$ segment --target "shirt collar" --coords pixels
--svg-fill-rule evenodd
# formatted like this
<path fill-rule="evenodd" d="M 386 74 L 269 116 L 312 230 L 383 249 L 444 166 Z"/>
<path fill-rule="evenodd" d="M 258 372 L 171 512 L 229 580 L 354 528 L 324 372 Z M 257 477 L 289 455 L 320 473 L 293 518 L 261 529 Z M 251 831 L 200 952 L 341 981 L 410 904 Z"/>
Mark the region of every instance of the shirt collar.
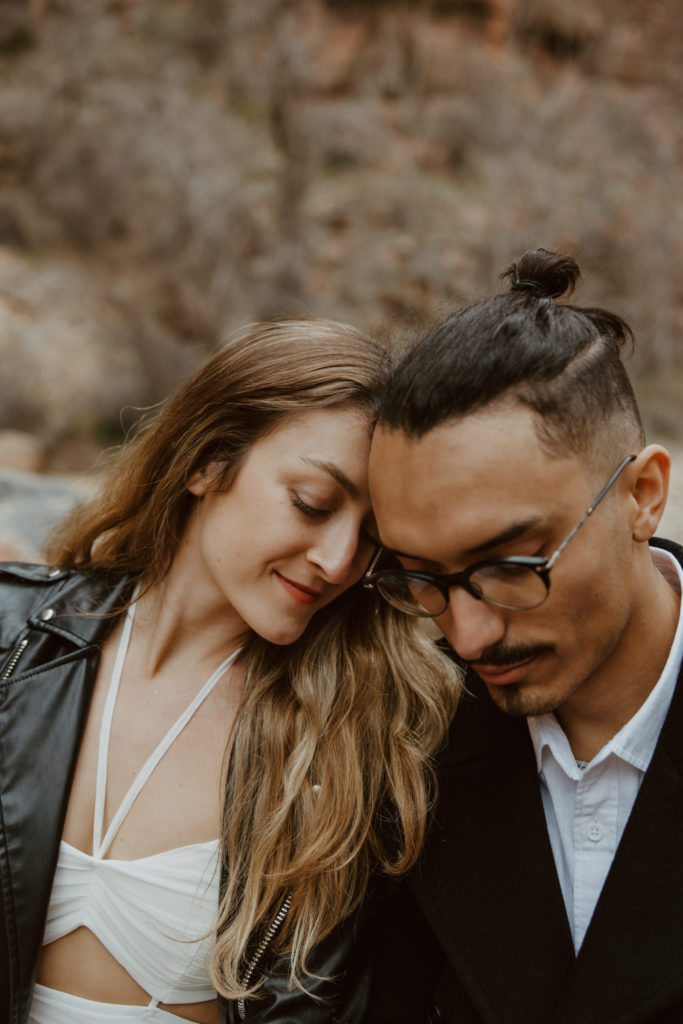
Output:
<path fill-rule="evenodd" d="M 642 771 L 646 770 L 651 759 L 674 693 L 683 658 L 683 605 L 682 601 L 677 628 L 667 661 L 657 683 L 637 712 L 594 757 L 589 767 L 601 762 L 612 753 Z M 582 773 L 573 757 L 567 738 L 553 713 L 527 719 L 530 734 L 535 753 L 538 773 L 542 771 L 544 756 L 552 755 L 570 778 L 578 779 Z M 652 547 L 651 553 L 656 566 L 674 588 L 683 593 L 683 569 L 674 556 L 660 548 Z"/>

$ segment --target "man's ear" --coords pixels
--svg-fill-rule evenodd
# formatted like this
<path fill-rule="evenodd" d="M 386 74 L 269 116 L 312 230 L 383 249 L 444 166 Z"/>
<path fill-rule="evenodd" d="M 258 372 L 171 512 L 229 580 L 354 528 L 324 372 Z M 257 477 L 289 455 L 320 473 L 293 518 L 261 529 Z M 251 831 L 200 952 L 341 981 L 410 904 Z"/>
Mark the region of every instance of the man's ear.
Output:
<path fill-rule="evenodd" d="M 633 505 L 632 531 L 634 541 L 647 541 L 655 534 L 665 507 L 668 493 L 671 457 L 668 451 L 660 445 L 653 444 L 645 447 L 638 455 L 631 470 L 631 494 Z"/>

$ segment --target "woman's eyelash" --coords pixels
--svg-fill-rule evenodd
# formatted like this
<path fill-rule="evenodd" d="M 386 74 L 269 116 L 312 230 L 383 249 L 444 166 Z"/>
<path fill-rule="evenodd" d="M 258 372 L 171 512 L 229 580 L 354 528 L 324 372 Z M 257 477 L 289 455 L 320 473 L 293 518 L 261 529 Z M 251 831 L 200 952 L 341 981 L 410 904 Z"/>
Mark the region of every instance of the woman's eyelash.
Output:
<path fill-rule="evenodd" d="M 329 510 L 317 508 L 304 502 L 299 495 L 293 492 L 291 495 L 291 503 L 300 511 L 311 518 L 318 519 L 324 518 L 329 514 Z"/>

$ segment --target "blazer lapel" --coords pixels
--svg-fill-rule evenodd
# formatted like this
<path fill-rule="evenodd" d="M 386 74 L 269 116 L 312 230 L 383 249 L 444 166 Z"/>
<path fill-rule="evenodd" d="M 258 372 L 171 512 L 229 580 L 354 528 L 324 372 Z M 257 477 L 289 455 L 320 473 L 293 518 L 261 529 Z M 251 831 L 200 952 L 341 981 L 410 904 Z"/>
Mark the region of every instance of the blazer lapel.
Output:
<path fill-rule="evenodd" d="M 439 775 L 443 794 L 421 871 L 412 887 L 456 972 L 484 1020 L 521 1024 L 546 1019 L 574 963 L 573 945 L 547 833 L 532 745 L 525 720 L 511 719 L 496 710 L 486 694 L 466 699 L 456 715 L 449 759 Z"/>
<path fill-rule="evenodd" d="M 581 949 L 573 975 L 560 1003 L 557 1021 L 568 1024 L 580 1018 L 583 1024 L 603 1024 L 607 1021 L 650 1021 L 658 1010 L 661 999 L 665 1008 L 683 997 L 683 670 L 669 713 Z"/>

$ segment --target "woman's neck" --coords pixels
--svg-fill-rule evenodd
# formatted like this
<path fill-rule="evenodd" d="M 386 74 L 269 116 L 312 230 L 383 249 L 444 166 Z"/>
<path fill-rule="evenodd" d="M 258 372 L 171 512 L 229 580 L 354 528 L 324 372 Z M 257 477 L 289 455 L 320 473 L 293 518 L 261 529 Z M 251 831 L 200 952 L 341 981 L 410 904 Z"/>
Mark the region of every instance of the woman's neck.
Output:
<path fill-rule="evenodd" d="M 135 629 L 139 641 L 144 640 L 146 671 L 152 676 L 176 663 L 180 666 L 188 662 L 198 669 L 202 665 L 209 667 L 221 661 L 242 645 L 249 631 L 243 620 L 225 600 L 217 600 L 214 592 L 203 591 L 185 572 L 181 573 L 175 563 L 164 580 L 147 587 L 143 581 L 136 606 Z"/>

